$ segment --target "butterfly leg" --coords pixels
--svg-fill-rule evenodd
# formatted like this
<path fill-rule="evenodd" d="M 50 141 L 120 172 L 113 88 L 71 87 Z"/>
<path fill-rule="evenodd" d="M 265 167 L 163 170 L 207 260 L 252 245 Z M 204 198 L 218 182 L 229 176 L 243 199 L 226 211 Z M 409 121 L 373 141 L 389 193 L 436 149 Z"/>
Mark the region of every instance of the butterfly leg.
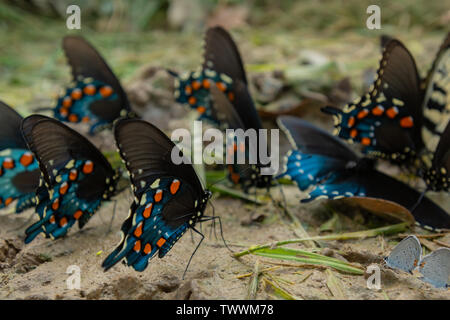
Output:
<path fill-rule="evenodd" d="M 205 216 L 201 218 L 203 219 L 198 220 L 198 222 L 204 222 L 212 220 L 216 220 L 217 219 L 219 223 L 219 225 L 221 237 L 225 246 L 229 251 L 233 253 L 233 252 L 227 245 L 223 235 L 223 231 L 221 219 L 219 216 Z"/>
<path fill-rule="evenodd" d="M 184 272 L 182 278 L 184 281 L 185 275 L 186 273 L 193 257 L 197 251 L 199 247 L 203 241 L 204 239 L 204 235 L 199 231 L 193 227 L 191 227 L 191 231 L 192 230 L 201 236 L 201 238 L 195 249 L 191 255 L 187 264 Z"/>

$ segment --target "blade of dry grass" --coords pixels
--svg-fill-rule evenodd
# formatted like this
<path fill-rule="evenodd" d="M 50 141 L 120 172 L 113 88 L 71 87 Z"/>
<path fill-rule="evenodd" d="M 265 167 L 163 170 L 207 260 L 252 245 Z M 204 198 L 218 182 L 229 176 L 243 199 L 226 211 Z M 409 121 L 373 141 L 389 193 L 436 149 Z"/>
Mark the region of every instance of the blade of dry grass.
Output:
<path fill-rule="evenodd" d="M 318 236 L 306 238 L 292 239 L 284 240 L 273 243 L 270 243 L 262 245 L 253 246 L 243 251 L 239 252 L 233 255 L 237 258 L 261 249 L 282 246 L 288 244 L 299 243 L 311 240 L 339 240 L 360 239 L 370 237 L 374 237 L 380 235 L 384 235 L 396 233 L 404 231 L 408 227 L 408 223 L 395 224 L 395 225 L 362 231 L 346 233 L 338 234 L 334 234 L 323 236 Z"/>

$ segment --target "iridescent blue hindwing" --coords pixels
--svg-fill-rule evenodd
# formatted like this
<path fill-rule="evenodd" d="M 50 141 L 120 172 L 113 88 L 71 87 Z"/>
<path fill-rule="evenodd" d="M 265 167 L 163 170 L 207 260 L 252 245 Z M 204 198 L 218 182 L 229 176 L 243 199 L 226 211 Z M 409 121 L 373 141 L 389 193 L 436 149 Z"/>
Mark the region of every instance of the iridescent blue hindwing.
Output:
<path fill-rule="evenodd" d="M 128 265 L 133 267 L 137 271 L 143 271 L 147 266 L 150 259 L 158 252 L 160 258 L 164 257 L 167 253 L 189 227 L 189 222 L 178 224 L 176 227 L 170 226 L 163 216 L 162 211 L 170 200 L 176 201 L 175 194 L 184 192 L 185 184 L 176 179 L 165 177 L 159 179 L 144 191 L 134 202 L 131 207 L 129 217 L 125 222 L 122 230 L 124 234 L 119 246 L 106 259 L 103 264 L 104 269 L 108 269 L 120 260 L 125 257 Z M 194 212 L 186 212 L 186 215 L 192 215 Z"/>
<path fill-rule="evenodd" d="M 100 118 L 92 112 L 90 108 L 92 103 L 102 100 L 113 101 L 118 100 L 118 96 L 116 92 L 114 92 L 112 87 L 100 81 L 89 78 L 79 79 L 72 87 L 68 88 L 64 94 L 58 100 L 57 105 L 54 110 L 55 119 L 56 118 L 61 121 L 76 123 L 86 122 L 92 125 L 90 131 L 93 132 L 103 126 L 107 125 L 108 121 Z"/>
<path fill-rule="evenodd" d="M 43 232 L 48 237 L 57 238 L 65 236 L 74 223 L 78 220 L 80 229 L 89 220 L 99 207 L 102 201 L 108 199 L 112 194 L 109 187 L 115 187 L 115 180 L 111 179 L 107 184 L 105 192 L 102 198 L 97 198 L 89 200 L 78 197 L 77 194 L 81 182 L 90 174 L 95 170 L 93 162 L 89 160 L 71 160 L 55 174 L 55 184 L 50 188 L 42 183 L 43 177 L 36 193 L 37 199 L 36 213 L 39 215 L 39 221 L 34 224 L 27 229 L 25 243 L 31 242 L 39 233 Z"/>
<path fill-rule="evenodd" d="M 177 102 L 188 105 L 199 113 L 199 120 L 209 120 L 216 124 L 219 122 L 214 113 L 212 106 L 212 102 L 209 91 L 210 85 L 216 85 L 221 91 L 225 93 L 230 101 L 234 101 L 234 95 L 232 89 L 232 79 L 224 74 L 219 74 L 213 70 L 206 69 L 196 72 L 186 73 L 181 75 L 175 79 L 175 97 Z"/>
<path fill-rule="evenodd" d="M 34 179 L 33 171 L 38 170 L 38 164 L 31 152 L 29 150 L 21 149 L 5 149 L 0 154 L 0 208 L 4 208 L 17 199 L 18 201 L 16 205 L 16 214 L 30 207 L 34 206 L 34 185 L 37 188 L 37 181 L 32 180 Z M 31 175 L 26 178 L 30 181 L 26 181 L 27 186 L 25 188 L 33 191 L 29 192 L 21 191 L 14 183 L 14 178 L 20 174 L 22 175 L 28 173 Z"/>

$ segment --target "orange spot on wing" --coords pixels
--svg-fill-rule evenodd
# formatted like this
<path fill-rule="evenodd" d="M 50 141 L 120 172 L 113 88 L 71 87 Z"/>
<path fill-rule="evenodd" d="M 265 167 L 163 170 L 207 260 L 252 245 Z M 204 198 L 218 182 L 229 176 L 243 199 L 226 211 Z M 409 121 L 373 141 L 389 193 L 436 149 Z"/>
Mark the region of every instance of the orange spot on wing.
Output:
<path fill-rule="evenodd" d="M 92 161 L 88 160 L 84 163 L 82 170 L 82 171 L 84 174 L 88 174 L 92 173 L 92 172 L 94 168 L 94 163 Z"/>
<path fill-rule="evenodd" d="M 33 156 L 30 152 L 26 152 L 21 156 L 20 161 L 21 164 L 26 167 L 30 165 L 33 161 L 34 160 Z"/>
<path fill-rule="evenodd" d="M 58 210 L 59 206 L 59 199 L 57 199 L 52 203 L 51 207 L 54 211 Z"/>
<path fill-rule="evenodd" d="M 361 139 L 361 142 L 362 144 L 367 146 L 371 144 L 371 139 L 366 137 L 365 137 Z"/>
<path fill-rule="evenodd" d="M 143 250 L 145 254 L 149 254 L 151 252 L 152 248 L 150 244 L 148 243 L 147 243 L 144 248 L 144 250 Z"/>
<path fill-rule="evenodd" d="M 216 82 L 216 85 L 219 89 L 220 90 L 224 92 L 226 89 L 226 87 L 224 83 L 220 82 Z"/>
<path fill-rule="evenodd" d="M 55 223 L 56 219 L 55 221 L 55 216 L 53 215 L 49 218 L 49 222 L 51 223 Z"/>
<path fill-rule="evenodd" d="M 203 114 L 206 110 L 206 108 L 202 106 L 198 106 L 200 107 L 197 107 L 197 111 L 201 114 Z"/>
<path fill-rule="evenodd" d="M 85 86 L 83 90 L 86 95 L 94 95 L 96 93 L 96 89 L 94 85 L 89 85 Z"/>
<path fill-rule="evenodd" d="M 381 116 L 383 114 L 384 110 L 385 109 L 381 106 L 376 106 L 376 107 L 372 109 L 372 114 L 376 116 Z"/>
<path fill-rule="evenodd" d="M 89 122 L 90 118 L 88 116 L 84 116 L 82 119 L 82 122 L 85 123 Z"/>
<path fill-rule="evenodd" d="M 68 118 L 69 121 L 74 123 L 77 122 L 78 122 L 78 116 L 75 114 L 70 114 Z"/>
<path fill-rule="evenodd" d="M 79 220 L 79 219 L 83 214 L 82 210 L 77 210 L 74 214 L 74 218 L 77 220 Z"/>
<path fill-rule="evenodd" d="M 71 92 L 71 95 L 72 99 L 77 100 L 81 99 L 82 95 L 82 93 L 81 89 L 77 88 L 75 89 Z"/>
<path fill-rule="evenodd" d="M 143 213 L 143 217 L 147 219 L 148 218 L 151 216 L 153 204 L 152 203 L 148 204 L 145 208 Z"/>
<path fill-rule="evenodd" d="M 13 169 L 15 167 L 14 160 L 11 158 L 5 158 L 3 162 L 3 167 L 6 169 Z"/>
<path fill-rule="evenodd" d="M 389 108 L 386 112 L 387 116 L 390 118 L 396 118 L 394 117 L 398 114 L 398 110 L 397 107 L 393 107 Z"/>
<path fill-rule="evenodd" d="M 171 194 L 175 194 L 178 190 L 180 186 L 180 181 L 176 179 L 174 180 L 173 181 L 170 186 L 170 190 Z"/>
<path fill-rule="evenodd" d="M 142 234 L 142 230 L 143 224 L 141 221 L 138 226 L 136 228 L 134 232 L 134 234 L 136 237 L 140 237 Z"/>
<path fill-rule="evenodd" d="M 134 251 L 139 252 L 140 252 L 141 248 L 141 241 L 139 240 L 137 241 L 136 241 L 134 246 L 133 249 Z"/>
<path fill-rule="evenodd" d="M 234 93 L 233 92 L 229 92 L 228 94 L 228 98 L 230 101 L 234 101 L 235 97 Z"/>
<path fill-rule="evenodd" d="M 412 117 L 410 116 L 406 116 L 408 117 L 403 117 L 400 121 L 400 123 L 401 127 L 406 128 L 410 128 L 414 126 L 414 122 Z"/>
<path fill-rule="evenodd" d="M 59 189 L 59 193 L 62 195 L 64 195 L 67 191 L 69 187 L 68 183 L 66 181 L 62 183 Z"/>
<path fill-rule="evenodd" d="M 161 201 L 163 193 L 162 190 L 159 189 L 155 194 L 154 199 L 155 202 L 157 202 Z"/>
<path fill-rule="evenodd" d="M 157 244 L 156 242 L 157 246 L 161 248 L 163 246 L 166 241 L 166 238 L 165 240 L 162 236 L 157 242 Z"/>
<path fill-rule="evenodd" d="M 201 87 L 201 83 L 198 81 L 193 81 L 192 84 L 192 88 L 195 90 L 199 90 Z"/>
<path fill-rule="evenodd" d="M 354 138 L 358 135 L 358 131 L 356 129 L 352 129 L 350 132 L 350 137 Z"/>
<path fill-rule="evenodd" d="M 59 225 L 62 227 L 66 226 L 68 222 L 66 217 L 62 217 L 59 222 Z"/>
<path fill-rule="evenodd" d="M 197 100 L 195 97 L 191 96 L 188 100 L 188 102 L 191 106 L 192 105 L 196 104 Z"/>
<path fill-rule="evenodd" d="M 67 108 L 71 107 L 72 103 L 72 99 L 68 96 L 64 97 L 64 98 L 62 102 L 62 106 L 66 108 Z"/>
<path fill-rule="evenodd" d="M 78 173 L 76 169 L 72 169 L 71 171 L 70 169 L 69 176 L 69 180 L 73 181 L 77 179 Z"/>
<path fill-rule="evenodd" d="M 208 79 L 204 79 L 202 82 L 203 86 L 205 89 L 209 89 L 210 87 L 210 81 Z"/>
<path fill-rule="evenodd" d="M 104 86 L 99 89 L 100 95 L 105 98 L 110 96 L 113 92 L 113 91 L 112 87 L 108 86 Z"/>
<path fill-rule="evenodd" d="M 69 112 L 67 108 L 63 107 L 61 108 L 60 108 L 59 112 L 61 116 L 65 118 L 66 117 L 68 116 Z"/>
<path fill-rule="evenodd" d="M 188 85 L 186 85 L 185 88 L 185 94 L 187 95 L 191 95 L 192 93 L 192 87 Z"/>
<path fill-rule="evenodd" d="M 348 120 L 347 125 L 349 127 L 353 127 L 355 123 L 355 119 L 354 117 L 350 117 Z"/>
<path fill-rule="evenodd" d="M 8 206 L 14 199 L 12 197 L 8 197 L 5 201 L 5 206 Z"/>
<path fill-rule="evenodd" d="M 369 112 L 368 110 L 364 109 L 360 111 L 359 111 L 357 115 L 357 118 L 360 119 L 361 119 L 367 116 Z"/>

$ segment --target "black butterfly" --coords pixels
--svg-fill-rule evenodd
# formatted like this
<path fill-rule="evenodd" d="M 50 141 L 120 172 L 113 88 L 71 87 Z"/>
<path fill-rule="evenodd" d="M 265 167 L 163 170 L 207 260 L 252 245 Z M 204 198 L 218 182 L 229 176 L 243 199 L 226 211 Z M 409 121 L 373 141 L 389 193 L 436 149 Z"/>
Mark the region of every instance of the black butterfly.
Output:
<path fill-rule="evenodd" d="M 107 200 L 115 193 L 118 173 L 114 171 L 108 161 L 97 148 L 86 139 L 75 131 L 58 121 L 41 115 L 33 115 L 24 119 L 22 125 L 22 131 L 29 148 L 34 154 L 39 164 L 41 175 L 39 187 L 36 192 L 37 200 L 36 212 L 39 216 L 39 221 L 29 227 L 26 231 L 26 243 L 30 242 L 42 231 L 47 237 L 58 238 L 64 236 L 72 225 L 77 221 L 80 229 L 84 226 L 100 206 L 103 201 Z"/>
<path fill-rule="evenodd" d="M 129 172 L 135 199 L 131 205 L 129 217 L 125 220 L 121 228 L 123 235 L 122 239 L 118 246 L 105 260 L 102 265 L 107 270 L 124 258 L 136 271 L 142 271 L 148 266 L 148 261 L 158 252 L 159 258 L 163 258 L 178 240 L 189 228 L 199 233 L 195 228 L 196 223 L 209 220 L 204 214 L 205 209 L 211 194 L 208 190 L 204 190 L 192 166 L 186 162 L 178 165 L 172 161 L 172 153 L 181 154 L 177 146 L 162 132 L 158 128 L 147 122 L 135 119 L 123 119 L 116 122 L 114 130 L 117 146 Z"/>
<path fill-rule="evenodd" d="M 337 138 L 303 120 L 288 116 L 278 118 L 279 127 L 285 132 L 294 149 L 288 153 L 286 167 L 282 175 L 290 178 L 295 181 L 299 188 L 303 190 L 313 187 L 307 199 L 303 199 L 302 202 L 308 202 L 317 199 L 338 199 L 346 197 L 368 197 L 388 200 L 399 204 L 406 208 L 412 208 L 420 197 L 418 192 L 406 185 L 376 170 L 374 160 L 366 158 L 361 158 Z M 425 196 L 412 213 L 420 225 L 436 229 L 450 227 L 450 215 Z"/>
<path fill-rule="evenodd" d="M 68 62 L 72 69 L 73 80 L 74 82 L 58 100 L 57 105 L 54 109 L 54 115 L 58 120 L 75 123 L 84 122 L 91 124 L 90 131 L 91 134 L 111 125 L 114 120 L 122 116 L 133 115 L 127 96 L 119 81 L 105 61 L 93 46 L 80 36 L 66 36 L 63 40 L 63 49 L 66 55 Z"/>
<path fill-rule="evenodd" d="M 38 164 L 33 155 L 29 150 L 21 134 L 21 127 L 22 117 L 13 109 L 0 100 L 0 111 L 1 115 L 0 122 L 0 208 L 4 208 L 17 199 L 15 211 L 19 213 L 35 204 L 35 191 L 39 182 L 39 171 Z"/>
<path fill-rule="evenodd" d="M 241 92 L 239 97 L 236 96 L 235 85 L 247 87 L 247 80 L 242 60 L 237 47 L 231 36 L 226 30 L 218 26 L 207 29 L 205 38 L 204 61 L 200 71 L 180 74 L 170 71 L 175 78 L 175 96 L 177 102 L 190 105 L 193 109 L 197 110 L 200 115 L 200 120 L 206 119 L 214 123 L 221 124 L 213 107 L 213 102 L 210 95 L 210 88 L 214 86 L 223 92 L 235 108 L 237 112 L 241 112 L 242 119 L 247 122 L 256 122 L 259 118 L 255 110 L 245 106 L 252 106 L 253 102 L 247 90 Z M 243 105 L 245 110 L 239 111 Z"/>
<path fill-rule="evenodd" d="M 438 125 L 427 116 L 427 111 L 434 109 L 441 113 L 445 112 L 445 101 L 447 95 L 445 86 L 450 80 L 448 66 L 449 56 L 450 33 L 438 53 L 432 68 L 425 80 L 421 81 L 413 56 L 401 42 L 395 39 L 389 40 L 385 46 L 375 82 L 371 91 L 345 107 L 343 111 L 328 106 L 323 111 L 334 115 L 337 133 L 340 137 L 363 145 L 365 153 L 405 165 L 409 168 L 418 169 L 418 156 L 426 151 L 422 135 L 425 128 L 435 134 L 439 134 Z"/>
<path fill-rule="evenodd" d="M 252 142 L 248 140 L 239 140 L 236 135 L 226 135 L 226 140 L 227 166 L 229 173 L 228 177 L 234 184 L 240 185 L 246 193 L 250 187 L 267 188 L 271 187 L 272 175 L 262 175 L 261 170 L 269 164 L 262 165 L 259 153 L 259 149 L 261 145 L 268 145 L 266 137 L 259 135 L 259 131 L 262 127 L 258 114 L 254 115 L 253 121 L 245 121 L 243 116 L 246 112 L 250 113 L 252 110 L 256 111 L 253 105 L 246 104 L 242 104 L 239 112 L 234 108 L 224 94 L 219 90 L 215 88 L 211 88 L 211 95 L 214 102 L 214 110 L 215 110 L 222 129 L 231 129 L 236 130 L 241 129 L 245 131 L 253 131 L 257 140 Z M 244 84 L 236 82 L 234 89 L 236 93 L 236 100 L 247 91 Z M 239 153 L 242 153 L 244 160 L 243 165 L 238 162 Z"/>

